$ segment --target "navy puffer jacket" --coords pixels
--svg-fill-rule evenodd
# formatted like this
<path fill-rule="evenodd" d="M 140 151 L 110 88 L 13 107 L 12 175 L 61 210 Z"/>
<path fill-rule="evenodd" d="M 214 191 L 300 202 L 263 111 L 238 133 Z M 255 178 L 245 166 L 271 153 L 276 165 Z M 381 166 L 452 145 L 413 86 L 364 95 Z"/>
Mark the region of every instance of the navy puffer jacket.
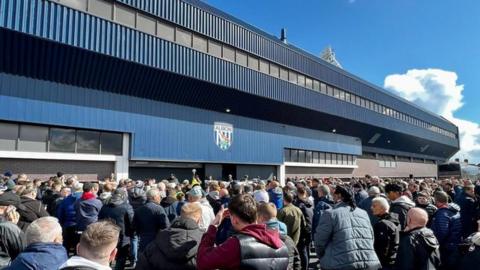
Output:
<path fill-rule="evenodd" d="M 452 251 L 456 250 L 457 246 L 460 241 L 461 236 L 462 232 L 462 228 L 460 212 L 460 207 L 454 203 L 450 203 L 447 208 L 440 208 L 433 216 L 431 228 L 439 242 L 441 250 L 447 250 Z"/>

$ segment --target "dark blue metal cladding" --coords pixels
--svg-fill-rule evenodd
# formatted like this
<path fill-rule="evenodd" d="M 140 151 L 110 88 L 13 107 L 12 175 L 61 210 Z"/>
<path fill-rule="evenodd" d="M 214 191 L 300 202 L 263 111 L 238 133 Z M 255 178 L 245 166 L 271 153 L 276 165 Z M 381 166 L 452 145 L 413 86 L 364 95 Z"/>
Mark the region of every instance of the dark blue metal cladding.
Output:
<path fill-rule="evenodd" d="M 385 105 L 456 133 L 456 127 L 433 114 L 424 110 L 409 102 L 393 95 L 381 88 L 365 81 L 358 77 L 323 61 L 317 57 L 293 46 L 283 44 L 278 38 L 248 24 L 213 7 L 201 1 L 194 0 L 116 0 L 126 4 L 210 37 L 278 63 L 336 86 Z"/>
<path fill-rule="evenodd" d="M 258 164 L 283 164 L 283 148 L 306 149 L 357 155 L 361 154 L 361 142 L 356 138 L 248 118 L 189 107 L 100 91 L 2 73 L 0 75 L 0 119 L 4 120 L 82 128 L 116 131 L 131 133 L 131 159 L 149 160 L 158 160 L 249 163 Z M 233 124 L 234 129 L 232 146 L 225 152 L 215 145 L 213 124 L 218 121 Z"/>
<path fill-rule="evenodd" d="M 115 57 L 196 78 L 257 95 L 323 112 L 329 113 L 402 132 L 408 132 L 413 135 L 438 141 L 450 145 L 455 145 L 457 141 L 435 133 L 349 104 L 252 70 L 157 38 L 111 22 L 46 1 L 38 0 L 22 1 L 18 0 L 0 1 L 0 26 L 5 27 L 62 43 L 83 48 Z M 44 72 L 59 71 L 53 65 L 53 61 L 46 61 L 50 68 L 45 68 Z M 94 76 L 86 74 L 85 80 L 89 80 Z M 169 8 L 177 12 L 174 6 Z M 325 74 L 333 77 L 332 73 Z M 283 52 L 277 49 L 278 54 Z"/>

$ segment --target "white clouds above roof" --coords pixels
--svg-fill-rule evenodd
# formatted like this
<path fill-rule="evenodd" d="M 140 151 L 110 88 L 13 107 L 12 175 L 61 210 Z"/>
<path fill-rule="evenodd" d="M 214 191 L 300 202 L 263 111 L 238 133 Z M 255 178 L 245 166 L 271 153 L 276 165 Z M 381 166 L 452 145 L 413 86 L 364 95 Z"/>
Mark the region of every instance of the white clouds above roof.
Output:
<path fill-rule="evenodd" d="M 403 74 L 391 74 L 386 77 L 384 83 L 384 87 L 388 90 L 428 110 L 438 114 L 444 117 L 455 124 L 459 127 L 461 148 L 460 152 L 454 156 L 462 159 L 468 159 L 472 162 L 480 162 L 480 127 L 477 123 L 455 117 L 454 113 L 464 105 L 463 100 L 463 95 L 464 85 L 457 84 L 458 75 L 455 72 L 438 69 L 412 69 Z"/>

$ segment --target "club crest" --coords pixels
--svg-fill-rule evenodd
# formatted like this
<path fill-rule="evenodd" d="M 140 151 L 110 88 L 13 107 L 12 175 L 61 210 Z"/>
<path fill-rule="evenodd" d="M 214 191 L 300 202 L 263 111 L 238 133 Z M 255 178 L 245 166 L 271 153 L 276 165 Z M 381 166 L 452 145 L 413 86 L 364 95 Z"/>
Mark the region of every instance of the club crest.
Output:
<path fill-rule="evenodd" d="M 216 145 L 222 150 L 227 150 L 232 145 L 233 139 L 233 125 L 226 123 L 218 122 L 214 122 L 214 137 Z"/>

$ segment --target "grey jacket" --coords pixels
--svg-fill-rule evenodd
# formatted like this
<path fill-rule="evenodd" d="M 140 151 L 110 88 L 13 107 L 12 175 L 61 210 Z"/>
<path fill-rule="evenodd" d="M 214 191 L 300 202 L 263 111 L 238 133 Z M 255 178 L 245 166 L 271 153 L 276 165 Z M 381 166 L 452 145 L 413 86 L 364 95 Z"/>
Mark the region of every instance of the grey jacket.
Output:
<path fill-rule="evenodd" d="M 315 235 L 315 245 L 322 269 L 328 270 L 333 269 L 337 270 L 370 269 L 380 269 L 381 265 L 374 249 L 374 235 L 368 215 L 363 209 L 356 208 L 352 211 L 351 207 L 344 203 L 339 203 L 332 209 L 326 210 L 319 221 Z"/>

